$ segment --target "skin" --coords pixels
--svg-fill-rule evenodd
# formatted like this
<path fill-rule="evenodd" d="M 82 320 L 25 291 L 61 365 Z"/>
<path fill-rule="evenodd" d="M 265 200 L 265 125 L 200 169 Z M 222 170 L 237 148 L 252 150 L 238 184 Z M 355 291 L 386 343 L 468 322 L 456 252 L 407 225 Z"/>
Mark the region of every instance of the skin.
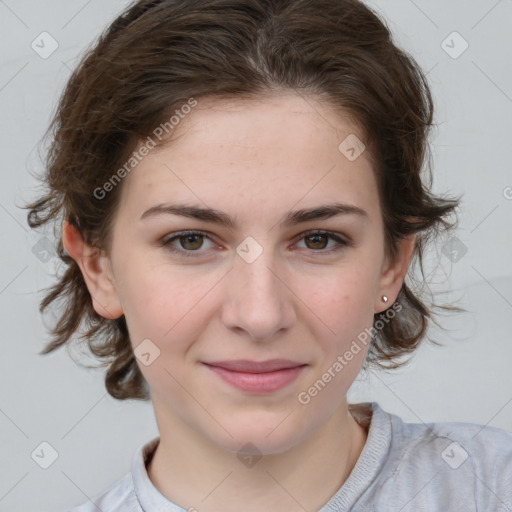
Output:
<path fill-rule="evenodd" d="M 400 291 L 414 247 L 413 235 L 399 243 L 398 258 L 393 262 L 385 259 L 383 227 L 376 182 L 366 154 L 350 162 L 337 147 L 351 133 L 364 140 L 348 119 L 318 100 L 288 91 L 256 100 L 201 100 L 176 129 L 173 142 L 153 150 L 123 181 L 120 202 L 114 224 L 111 254 L 106 254 L 86 245 L 76 230 L 66 223 L 63 232 L 64 248 L 78 262 L 98 313 L 107 319 L 125 315 L 134 349 L 148 337 L 161 353 L 148 367 L 136 361 L 149 384 L 161 441 L 148 468 L 149 477 L 162 494 L 185 509 L 193 507 L 201 511 L 317 510 L 328 501 L 348 477 L 364 447 L 368 432 L 348 412 L 346 394 L 365 360 L 366 346 L 305 406 L 296 396 L 311 387 L 364 329 L 373 325 L 373 315 L 390 307 Z M 265 360 L 284 357 L 307 365 L 290 385 L 268 394 L 247 393 L 228 385 L 201 362 L 234 359 Z M 140 220 L 142 213 L 154 205 L 178 201 L 223 211 L 237 220 L 234 229 L 204 221 L 164 214 Z M 289 211 L 337 202 L 353 204 L 366 211 L 368 216 L 343 215 L 287 227 L 278 224 Z M 195 253 L 196 257 L 179 256 L 157 242 L 183 230 L 205 230 L 210 238 L 175 239 L 171 247 Z M 237 254 L 236 248 L 250 235 L 264 251 L 250 264 Z M 249 468 L 241 462 L 236 453 L 249 442 L 264 456 Z M 311 238 L 303 234 L 312 229 L 329 230 L 352 244 L 329 253 L 339 243 L 327 237 Z"/>

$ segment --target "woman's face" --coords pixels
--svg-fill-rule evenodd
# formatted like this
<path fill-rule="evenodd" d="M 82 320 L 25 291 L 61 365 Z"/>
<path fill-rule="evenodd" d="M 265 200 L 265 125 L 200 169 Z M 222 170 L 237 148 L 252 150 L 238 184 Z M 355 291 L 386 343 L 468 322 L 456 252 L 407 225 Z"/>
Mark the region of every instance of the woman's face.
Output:
<path fill-rule="evenodd" d="M 383 226 L 375 177 L 363 151 L 353 145 L 357 133 L 348 121 L 317 101 L 291 93 L 255 101 L 214 99 L 202 101 L 178 123 L 174 142 L 152 150 L 123 180 L 109 260 L 114 292 L 106 309 L 125 315 L 138 366 L 149 384 L 160 429 L 180 425 L 234 453 L 249 441 L 263 453 L 278 453 L 305 440 L 338 410 L 346 406 L 346 393 L 363 364 L 368 346 L 357 337 L 373 325 L 373 314 L 389 307 L 401 287 L 402 276 L 384 260 Z M 242 360 L 261 362 L 283 358 L 299 369 L 247 375 L 208 365 L 215 362 Z M 203 211 L 201 220 L 178 212 L 184 207 Z M 322 215 L 338 204 L 351 207 L 346 213 Z M 324 383 L 315 394 L 307 391 L 320 379 Z M 333 235 L 311 235 L 312 230 L 327 231 Z M 383 293 L 391 299 L 387 306 L 380 300 Z M 96 304 L 99 314 L 106 311 Z"/>

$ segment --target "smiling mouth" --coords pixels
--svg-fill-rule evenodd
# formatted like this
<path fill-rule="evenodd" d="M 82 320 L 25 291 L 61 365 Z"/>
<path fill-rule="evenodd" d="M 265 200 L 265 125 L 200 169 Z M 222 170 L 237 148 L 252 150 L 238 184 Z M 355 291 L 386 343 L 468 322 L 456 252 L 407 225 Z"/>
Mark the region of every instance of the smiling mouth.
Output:
<path fill-rule="evenodd" d="M 305 365 L 306 364 L 286 359 L 271 359 L 273 360 L 262 361 L 262 362 L 246 360 L 234 360 L 220 361 L 208 363 L 203 363 L 210 366 L 223 368 L 231 371 L 249 373 L 265 373 L 294 368 Z"/>
<path fill-rule="evenodd" d="M 255 393 L 268 393 L 279 390 L 292 382 L 308 364 L 305 364 L 283 359 L 279 359 L 261 362 L 250 361 L 244 360 L 226 361 L 211 363 L 202 363 L 209 369 L 218 376 L 225 382 L 243 391 Z"/>

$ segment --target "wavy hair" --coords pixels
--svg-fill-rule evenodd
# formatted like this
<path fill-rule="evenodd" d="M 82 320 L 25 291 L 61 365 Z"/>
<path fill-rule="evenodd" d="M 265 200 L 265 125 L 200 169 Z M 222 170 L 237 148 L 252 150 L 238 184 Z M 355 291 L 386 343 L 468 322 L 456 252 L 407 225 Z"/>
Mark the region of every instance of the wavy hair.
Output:
<path fill-rule="evenodd" d="M 423 251 L 440 234 L 457 226 L 457 219 L 451 221 L 460 200 L 432 194 L 431 157 L 428 136 L 433 124 L 433 103 L 426 77 L 412 57 L 395 45 L 387 25 L 373 10 L 358 0 L 142 0 L 131 4 L 99 37 L 85 53 L 65 87 L 46 135 L 51 141 L 42 176 L 38 177 L 46 189 L 36 200 L 26 206 L 28 224 L 32 229 L 53 221 L 60 229 L 65 219 L 78 229 L 88 244 L 109 252 L 112 224 L 122 183 L 100 200 L 94 194 L 127 159 L 140 142 L 191 98 L 213 97 L 226 98 L 260 97 L 279 89 L 322 98 L 354 120 L 360 128 L 377 180 L 384 225 L 386 254 L 395 256 L 398 240 L 415 232 L 416 240 L 412 263 L 396 301 L 401 311 L 383 326 L 372 340 L 364 367 L 396 368 L 405 363 L 401 357 L 412 353 L 426 335 L 429 320 L 435 322 L 434 308 L 462 311 L 458 307 L 428 303 L 420 286 L 424 280 Z M 39 354 L 47 354 L 70 342 L 78 335 L 106 369 L 105 383 L 108 394 L 117 399 L 150 399 L 150 392 L 134 356 L 124 315 L 111 321 L 96 314 L 79 266 L 65 251 L 60 237 L 56 251 L 64 269 L 39 306 L 42 314 L 53 302 L 60 301 L 59 317 L 50 331 L 51 339 Z M 418 263 L 423 279 L 415 281 L 411 268 Z M 374 325 L 383 317 L 384 312 L 374 316 Z"/>

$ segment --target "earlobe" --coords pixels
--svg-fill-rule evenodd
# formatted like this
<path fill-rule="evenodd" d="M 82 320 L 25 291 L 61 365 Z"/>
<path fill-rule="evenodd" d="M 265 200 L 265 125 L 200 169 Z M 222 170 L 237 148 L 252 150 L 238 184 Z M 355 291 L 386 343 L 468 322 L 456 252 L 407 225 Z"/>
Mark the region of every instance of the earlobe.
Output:
<path fill-rule="evenodd" d="M 398 246 L 396 259 L 392 262 L 386 262 L 383 268 L 377 293 L 377 300 L 374 309 L 375 313 L 382 312 L 395 302 L 402 286 L 410 263 L 413 255 L 416 242 L 416 234 L 411 234 L 397 242 Z M 384 302 L 381 297 L 386 295 L 389 299 L 383 308 Z"/>
<path fill-rule="evenodd" d="M 68 221 L 64 221 L 62 236 L 63 246 L 70 256 L 75 260 L 81 271 L 85 282 L 91 296 L 93 306 L 97 314 L 106 318 L 113 319 L 122 316 L 123 312 L 114 284 L 114 280 L 111 267 L 110 259 L 98 249 L 90 246 L 85 243 L 81 234 L 78 229 L 71 225 Z"/>

